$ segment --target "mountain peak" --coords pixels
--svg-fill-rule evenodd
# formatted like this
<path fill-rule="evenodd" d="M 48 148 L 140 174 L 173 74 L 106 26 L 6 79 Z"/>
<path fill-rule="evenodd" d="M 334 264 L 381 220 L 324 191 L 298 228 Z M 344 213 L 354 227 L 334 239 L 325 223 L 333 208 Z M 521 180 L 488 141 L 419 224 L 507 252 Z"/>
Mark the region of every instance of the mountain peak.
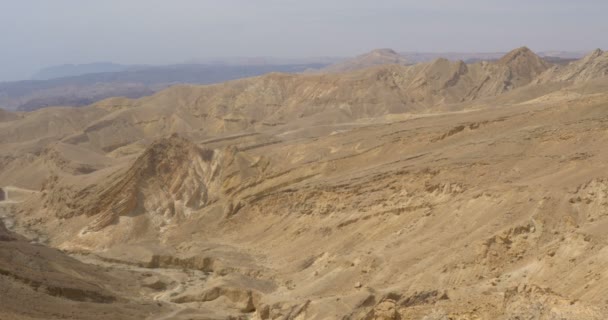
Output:
<path fill-rule="evenodd" d="M 531 60 L 541 61 L 542 59 L 526 46 L 524 46 L 513 50 L 509 52 L 500 59 L 499 63 L 507 65 L 512 63 L 516 61 L 533 61 Z"/>
<path fill-rule="evenodd" d="M 513 74 L 516 78 L 520 78 L 530 80 L 550 68 L 550 64 L 543 59 L 528 48 L 524 46 L 511 51 L 501 58 L 497 64 L 507 67 Z"/>

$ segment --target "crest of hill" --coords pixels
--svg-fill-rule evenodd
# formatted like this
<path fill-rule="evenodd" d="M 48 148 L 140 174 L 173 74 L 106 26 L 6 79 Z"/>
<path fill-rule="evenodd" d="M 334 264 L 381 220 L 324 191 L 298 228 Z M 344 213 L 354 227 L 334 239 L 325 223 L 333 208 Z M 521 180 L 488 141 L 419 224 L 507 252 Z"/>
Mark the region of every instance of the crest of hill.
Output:
<path fill-rule="evenodd" d="M 564 81 L 576 83 L 583 83 L 595 79 L 602 78 L 608 76 L 608 52 L 604 52 L 598 48 L 583 58 L 572 62 L 566 65 L 556 65 L 540 76 L 538 80 L 539 83 L 556 82 L 562 82 Z"/>
<path fill-rule="evenodd" d="M 377 49 L 367 53 L 358 56 L 354 58 L 331 65 L 320 70 L 322 72 L 335 73 L 348 72 L 385 64 L 394 64 L 405 65 L 409 64 L 408 60 L 392 49 L 385 48 L 381 49 Z"/>

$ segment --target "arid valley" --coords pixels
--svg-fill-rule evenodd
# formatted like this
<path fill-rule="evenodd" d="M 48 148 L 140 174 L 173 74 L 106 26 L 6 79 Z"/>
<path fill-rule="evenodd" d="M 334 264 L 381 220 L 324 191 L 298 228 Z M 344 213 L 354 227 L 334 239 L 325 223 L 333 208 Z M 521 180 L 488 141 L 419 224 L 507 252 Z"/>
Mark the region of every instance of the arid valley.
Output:
<path fill-rule="evenodd" d="M 0 111 L 0 319 L 424 319 L 428 320 L 507 319 L 605 319 L 608 315 L 608 125 L 608 53 L 597 50 L 569 63 L 554 64 L 522 46 L 495 60 L 468 63 L 440 58 L 427 62 L 407 64 L 386 49 L 323 69 L 297 74 L 275 73 L 210 85 L 177 85 L 139 99 L 111 98 L 83 107 L 49 107 L 30 112 Z"/>

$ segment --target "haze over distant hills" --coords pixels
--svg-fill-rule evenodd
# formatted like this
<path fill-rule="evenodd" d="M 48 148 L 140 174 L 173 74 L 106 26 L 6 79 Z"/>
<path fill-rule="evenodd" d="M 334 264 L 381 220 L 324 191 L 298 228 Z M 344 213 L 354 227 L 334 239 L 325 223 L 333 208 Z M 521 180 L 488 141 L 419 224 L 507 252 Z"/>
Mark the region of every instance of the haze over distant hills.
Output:
<path fill-rule="evenodd" d="M 465 62 L 475 62 L 484 60 L 488 61 L 497 60 L 504 56 L 507 52 L 481 52 L 477 53 L 473 52 L 415 52 L 400 52 L 400 55 L 413 63 L 423 62 L 433 60 L 439 58 L 445 58 L 451 60 L 461 60 Z M 555 58 L 567 60 L 570 59 L 579 59 L 585 56 L 589 52 L 581 51 L 542 51 L 537 53 L 537 55 L 544 58 Z"/>
<path fill-rule="evenodd" d="M 0 108 L 26 111 L 52 106 L 83 106 L 110 97 L 118 96 L 136 98 L 149 95 L 169 86 L 182 83 L 197 84 L 209 84 L 246 77 L 255 76 L 270 72 L 285 72 L 289 73 L 310 72 L 347 72 L 385 64 L 399 64 L 404 65 L 435 60 L 441 57 L 450 60 L 462 60 L 466 62 L 487 61 L 496 60 L 504 54 L 498 53 L 399 53 L 391 49 L 378 49 L 354 58 L 319 57 L 313 58 L 285 59 L 268 57 L 242 57 L 207 59 L 195 63 L 164 66 L 124 65 L 109 63 L 96 63 L 77 65 L 65 65 L 50 67 L 39 71 L 34 78 L 47 80 L 8 82 L 0 83 Z M 553 63 L 563 64 L 571 61 L 571 57 L 580 56 L 575 52 L 549 52 L 538 54 Z"/>
<path fill-rule="evenodd" d="M 31 80 L 47 80 L 57 78 L 70 77 L 93 73 L 117 72 L 124 71 L 130 68 L 133 68 L 133 66 L 122 65 L 108 62 L 97 62 L 99 63 L 81 64 L 78 65 L 72 64 L 53 66 L 41 69 L 31 77 Z"/>
<path fill-rule="evenodd" d="M 290 66 L 304 65 L 315 66 L 329 64 L 337 62 L 345 58 L 331 57 L 291 58 L 263 57 L 217 57 L 219 58 L 196 59 L 192 59 L 183 63 L 163 66 L 161 65 L 132 65 L 120 64 L 109 62 L 99 62 L 83 64 L 68 64 L 52 66 L 41 69 L 32 76 L 30 80 L 48 80 L 57 78 L 72 77 L 86 74 L 129 71 L 135 71 L 160 68 L 168 68 L 180 66 L 217 66 L 234 66 L 238 67 L 251 66 L 266 66 L 271 69 L 275 66 Z"/>
<path fill-rule="evenodd" d="M 477 53 L 473 52 L 398 52 L 392 49 L 384 48 L 386 49 L 377 49 L 350 59 L 343 59 L 319 70 L 321 72 L 347 72 L 384 64 L 398 64 L 405 65 L 431 61 L 442 58 L 454 61 L 462 61 L 466 63 L 472 63 L 482 61 L 496 61 L 508 53 L 504 52 L 481 52 Z M 574 60 L 579 59 L 585 56 L 586 52 L 546 51 L 548 52 L 539 52 L 538 56 L 553 63 L 561 64 L 565 64 Z"/>
<path fill-rule="evenodd" d="M 269 65 L 265 64 L 247 65 L 203 65 L 197 64 L 187 65 L 178 65 L 147 67 L 130 67 L 122 66 L 123 71 L 94 73 L 44 80 L 35 80 L 0 83 L 0 107 L 6 109 L 28 111 L 50 106 L 83 106 L 110 97 L 120 96 L 131 98 L 136 98 L 152 94 L 157 91 L 172 85 L 183 83 L 198 84 L 208 84 L 246 77 L 255 76 L 271 72 L 301 72 L 310 68 L 320 68 L 324 64 Z M 84 69 L 77 68 L 71 71 L 79 72 Z"/>
<path fill-rule="evenodd" d="M 392 49 L 384 48 L 386 49 L 377 49 L 359 56 L 332 64 L 320 70 L 322 72 L 347 72 L 361 69 L 379 65 L 392 64 L 396 64 L 405 65 L 410 64 L 410 61 Z"/>

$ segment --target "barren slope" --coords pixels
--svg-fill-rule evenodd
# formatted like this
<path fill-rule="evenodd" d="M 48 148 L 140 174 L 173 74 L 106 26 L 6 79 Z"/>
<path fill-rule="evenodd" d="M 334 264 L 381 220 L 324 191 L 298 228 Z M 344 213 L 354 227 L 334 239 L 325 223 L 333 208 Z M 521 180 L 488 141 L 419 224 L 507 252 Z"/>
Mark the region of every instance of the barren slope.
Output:
<path fill-rule="evenodd" d="M 0 319 L 98 319 L 102 318 L 141 319 L 157 313 L 166 313 L 172 309 L 168 306 L 136 298 L 141 294 L 133 289 L 140 286 L 140 279 L 134 278 L 132 273 L 110 271 L 101 267 L 82 263 L 57 250 L 29 242 L 24 238 L 6 230 L 4 224 L 0 221 L 0 285 L 2 289 L 0 303 Z M 0 202 L 0 216 L 4 217 L 5 211 L 10 210 L 10 206 Z"/>

